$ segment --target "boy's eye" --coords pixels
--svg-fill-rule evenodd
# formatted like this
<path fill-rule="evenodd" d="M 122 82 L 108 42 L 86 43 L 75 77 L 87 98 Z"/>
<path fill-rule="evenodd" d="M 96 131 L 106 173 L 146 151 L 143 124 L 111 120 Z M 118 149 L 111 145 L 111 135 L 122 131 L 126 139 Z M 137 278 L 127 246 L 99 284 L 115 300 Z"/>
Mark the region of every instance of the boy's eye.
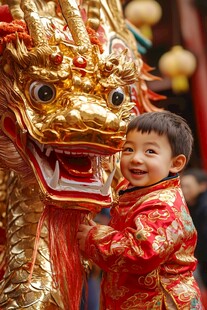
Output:
<path fill-rule="evenodd" d="M 130 147 L 124 147 L 122 151 L 123 152 L 133 152 L 133 149 Z"/>
<path fill-rule="evenodd" d="M 149 149 L 145 152 L 149 154 L 154 154 L 156 152 L 154 150 L 150 149 Z"/>

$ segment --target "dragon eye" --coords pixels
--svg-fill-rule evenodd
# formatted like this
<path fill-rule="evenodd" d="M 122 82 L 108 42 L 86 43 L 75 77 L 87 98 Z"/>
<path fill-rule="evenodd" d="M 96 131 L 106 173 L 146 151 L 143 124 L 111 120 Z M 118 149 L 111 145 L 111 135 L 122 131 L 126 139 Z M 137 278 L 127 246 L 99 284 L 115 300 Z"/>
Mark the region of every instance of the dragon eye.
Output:
<path fill-rule="evenodd" d="M 121 90 L 123 89 L 119 87 L 115 89 L 110 92 L 108 96 L 108 102 L 114 106 L 116 107 L 120 106 L 123 102 L 125 98 L 125 94 L 123 90 Z"/>
<path fill-rule="evenodd" d="M 52 101 L 54 98 L 56 94 L 55 88 L 50 84 L 45 83 L 36 81 L 31 84 L 29 90 L 31 98 L 36 102 L 48 103 Z"/>

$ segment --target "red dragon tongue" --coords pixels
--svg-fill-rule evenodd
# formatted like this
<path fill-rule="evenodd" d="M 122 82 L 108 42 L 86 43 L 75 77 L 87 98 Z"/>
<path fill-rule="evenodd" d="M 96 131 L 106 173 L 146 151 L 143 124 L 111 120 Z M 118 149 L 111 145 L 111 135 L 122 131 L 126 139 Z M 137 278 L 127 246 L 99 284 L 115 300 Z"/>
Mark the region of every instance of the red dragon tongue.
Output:
<path fill-rule="evenodd" d="M 83 177 L 83 178 L 87 177 L 91 177 L 93 173 L 92 170 L 91 165 L 91 161 L 89 157 L 85 156 L 81 157 L 82 156 L 75 156 L 60 154 L 56 154 L 58 160 L 60 164 L 64 169 L 66 171 L 71 175 L 79 177 Z"/>

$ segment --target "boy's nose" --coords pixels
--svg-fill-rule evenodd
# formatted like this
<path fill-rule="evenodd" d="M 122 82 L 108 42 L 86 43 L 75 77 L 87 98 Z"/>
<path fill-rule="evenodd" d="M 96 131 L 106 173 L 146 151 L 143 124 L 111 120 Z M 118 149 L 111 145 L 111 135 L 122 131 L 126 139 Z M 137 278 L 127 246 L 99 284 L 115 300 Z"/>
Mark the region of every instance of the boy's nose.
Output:
<path fill-rule="evenodd" d="M 131 161 L 134 163 L 142 163 L 143 161 L 141 154 L 137 153 L 135 153 L 132 158 Z"/>

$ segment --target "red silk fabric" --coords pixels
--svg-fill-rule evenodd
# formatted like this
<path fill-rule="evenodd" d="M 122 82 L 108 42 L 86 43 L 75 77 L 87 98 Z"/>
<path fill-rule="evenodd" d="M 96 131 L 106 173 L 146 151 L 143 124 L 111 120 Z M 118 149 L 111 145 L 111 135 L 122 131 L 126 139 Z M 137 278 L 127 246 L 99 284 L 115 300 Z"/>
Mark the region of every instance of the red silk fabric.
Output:
<path fill-rule="evenodd" d="M 107 310 L 122 309 L 138 310 L 151 309 L 203 309 L 200 300 L 200 292 L 192 274 L 196 266 L 196 260 L 194 256 L 197 235 L 182 194 L 179 177 L 173 177 L 152 186 L 127 192 L 120 196 L 119 203 L 112 210 L 111 227 L 99 226 L 92 229 L 87 237 L 86 254 L 98 265 L 104 270 L 102 284 L 102 290 L 101 309 Z"/>

